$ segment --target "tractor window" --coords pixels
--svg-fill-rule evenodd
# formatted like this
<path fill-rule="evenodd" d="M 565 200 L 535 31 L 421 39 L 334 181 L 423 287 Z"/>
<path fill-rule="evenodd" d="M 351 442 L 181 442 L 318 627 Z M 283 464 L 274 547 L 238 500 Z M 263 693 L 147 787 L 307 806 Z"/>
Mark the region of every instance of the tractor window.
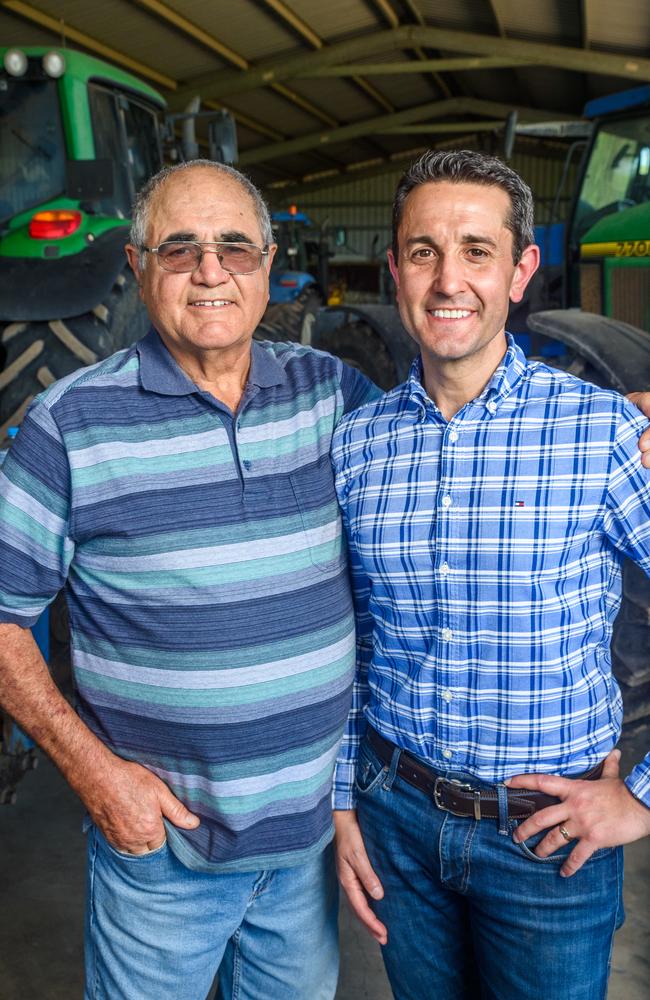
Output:
<path fill-rule="evenodd" d="M 66 153 L 60 117 L 56 84 L 53 80 L 33 80 L 4 77 L 0 79 L 0 220 L 4 221 L 19 213 L 35 207 L 61 194 L 65 189 L 65 175 Z"/>
<path fill-rule="evenodd" d="M 623 119 L 603 124 L 599 129 L 592 146 L 577 205 L 572 237 L 577 241 L 601 218 L 620 210 L 650 200 L 650 115 Z"/>
<path fill-rule="evenodd" d="M 121 119 L 117 104 L 115 93 L 92 84 L 89 87 L 89 98 L 95 147 L 95 154 L 98 159 L 106 158 L 113 161 L 114 169 L 114 189 L 113 198 L 104 198 L 100 204 L 102 214 L 116 215 L 122 218 L 129 218 L 132 198 L 129 182 L 129 170 L 124 143 Z"/>
<path fill-rule="evenodd" d="M 155 114 L 150 110 L 139 104 L 130 101 L 125 105 L 124 116 L 129 160 L 132 173 L 134 187 L 136 192 L 141 188 L 148 178 L 158 171 L 162 165 L 158 136 L 158 124 Z"/>

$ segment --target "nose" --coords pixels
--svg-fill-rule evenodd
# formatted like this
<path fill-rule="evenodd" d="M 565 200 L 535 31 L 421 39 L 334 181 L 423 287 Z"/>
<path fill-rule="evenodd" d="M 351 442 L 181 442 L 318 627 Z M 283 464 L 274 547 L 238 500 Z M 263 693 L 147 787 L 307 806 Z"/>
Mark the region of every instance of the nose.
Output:
<path fill-rule="evenodd" d="M 198 284 L 206 284 L 212 286 L 227 282 L 231 278 L 231 274 L 222 267 L 217 250 L 203 248 L 203 252 L 201 262 L 198 268 L 192 273 L 192 280 Z"/>
<path fill-rule="evenodd" d="M 440 254 L 437 259 L 434 270 L 432 283 L 435 291 L 446 297 L 452 297 L 466 289 L 466 282 L 464 266 L 462 261 L 452 254 Z"/>

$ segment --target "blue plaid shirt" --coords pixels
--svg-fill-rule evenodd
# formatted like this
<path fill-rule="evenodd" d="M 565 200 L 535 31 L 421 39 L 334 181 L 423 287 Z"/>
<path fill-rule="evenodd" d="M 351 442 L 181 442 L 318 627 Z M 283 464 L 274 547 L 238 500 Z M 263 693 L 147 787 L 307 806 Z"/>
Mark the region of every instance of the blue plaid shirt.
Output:
<path fill-rule="evenodd" d="M 423 388 L 420 360 L 416 360 L 406 383 L 341 420 L 333 439 L 333 456 L 337 491 L 347 531 L 358 624 L 358 660 L 353 705 L 336 770 L 334 808 L 353 808 L 355 762 L 366 720 L 382 735 L 435 767 L 462 771 L 491 783 L 524 771 L 576 775 L 603 759 L 620 736 L 622 709 L 620 691 L 611 671 L 610 639 L 620 600 L 622 558 L 628 555 L 650 575 L 650 474 L 641 466 L 637 440 L 647 421 L 621 397 L 538 363 L 528 363 L 510 337 L 506 355 L 484 391 L 447 422 Z M 650 807 L 650 754 L 626 780 L 630 790 Z"/>

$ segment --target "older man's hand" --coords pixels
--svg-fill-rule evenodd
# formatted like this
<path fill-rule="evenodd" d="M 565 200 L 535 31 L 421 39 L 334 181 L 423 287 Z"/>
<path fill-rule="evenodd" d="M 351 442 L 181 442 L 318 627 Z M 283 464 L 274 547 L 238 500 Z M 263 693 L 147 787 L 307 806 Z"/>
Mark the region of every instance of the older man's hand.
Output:
<path fill-rule="evenodd" d="M 110 764 L 102 771 L 102 780 L 93 780 L 88 787 L 80 790 L 91 816 L 111 845 L 120 852 L 131 854 L 143 854 L 156 849 L 165 842 L 164 817 L 176 826 L 185 829 L 195 829 L 200 823 L 199 817 L 193 814 L 176 798 L 163 781 L 146 768 L 136 763 L 125 761 L 111 754 Z"/>
<path fill-rule="evenodd" d="M 628 394 L 627 398 L 650 419 L 650 392 L 634 392 Z M 642 453 L 642 463 L 646 468 L 650 468 L 650 427 L 641 437 L 639 441 L 639 447 Z"/>
<path fill-rule="evenodd" d="M 539 858 L 546 858 L 566 845 L 567 837 L 576 844 L 560 869 L 560 874 L 565 877 L 575 874 L 596 850 L 626 844 L 650 834 L 650 809 L 634 797 L 619 776 L 620 751 L 614 749 L 605 760 L 601 778 L 597 780 L 568 779 L 553 775 L 518 775 L 506 781 L 507 787 L 540 791 L 559 798 L 561 802 L 536 812 L 517 827 L 512 838 L 519 843 L 547 828 L 549 832 L 537 845 L 534 852 Z"/>
<path fill-rule="evenodd" d="M 366 851 L 355 810 L 334 810 L 334 819 L 336 834 L 335 844 L 336 850 L 336 864 L 339 881 L 356 916 L 378 942 L 383 945 L 387 943 L 388 935 L 386 927 L 375 915 L 368 903 L 368 894 L 377 900 L 383 897 L 383 887 L 372 867 Z"/>

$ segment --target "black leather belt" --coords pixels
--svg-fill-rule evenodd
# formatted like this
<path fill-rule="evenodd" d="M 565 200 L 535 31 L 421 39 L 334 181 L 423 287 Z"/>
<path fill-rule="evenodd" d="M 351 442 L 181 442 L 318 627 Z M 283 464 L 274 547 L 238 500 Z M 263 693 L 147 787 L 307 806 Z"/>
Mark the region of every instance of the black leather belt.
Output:
<path fill-rule="evenodd" d="M 406 751 L 401 750 L 396 773 L 414 787 L 424 792 L 432 798 L 436 806 L 457 816 L 468 817 L 478 820 L 486 818 L 499 819 L 498 793 L 495 786 L 477 788 L 455 780 L 441 777 L 433 770 Z M 507 789 L 508 819 L 524 819 L 541 809 L 559 803 L 559 799 L 541 792 L 523 789 Z M 384 765 L 390 766 L 396 746 L 369 726 L 365 735 L 371 747 Z M 591 770 L 572 777 L 584 780 L 593 780 L 601 777 L 603 766 L 602 762 Z"/>

